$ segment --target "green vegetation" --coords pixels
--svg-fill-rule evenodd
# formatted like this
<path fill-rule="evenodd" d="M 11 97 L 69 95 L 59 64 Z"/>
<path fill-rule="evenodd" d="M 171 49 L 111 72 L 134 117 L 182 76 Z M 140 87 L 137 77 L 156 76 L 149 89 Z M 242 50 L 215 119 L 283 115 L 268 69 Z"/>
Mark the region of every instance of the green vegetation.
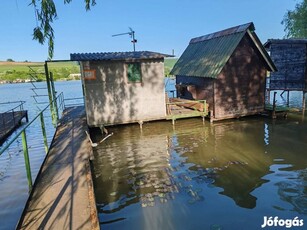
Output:
<path fill-rule="evenodd" d="M 164 64 L 165 76 L 169 77 L 170 76 L 170 72 L 173 67 L 177 61 L 179 59 L 177 58 L 167 58 L 166 60 L 165 58 Z"/>
<path fill-rule="evenodd" d="M 36 72 L 35 77 L 40 81 L 45 80 L 45 76 L 44 63 L 40 62 L 32 63 L 34 62 L 0 62 L 0 82 L 8 82 L 32 80 L 31 73 L 33 74 L 33 70 Z M 79 79 L 79 76 L 76 75 L 80 73 L 80 68 L 76 62 L 56 62 L 52 63 L 48 63 L 49 72 L 52 72 L 54 80 L 72 80 Z M 75 75 L 70 75 L 74 73 Z"/>
<path fill-rule="evenodd" d="M 34 28 L 33 33 L 33 39 L 38 41 L 41 44 L 45 44 L 46 41 L 48 45 L 48 49 L 49 59 L 52 59 L 54 52 L 54 42 L 55 34 L 54 30 L 52 26 L 54 20 L 58 18 L 56 7 L 56 6 L 53 0 L 31 0 L 30 6 L 31 4 L 34 8 L 35 16 L 37 22 L 37 26 Z M 90 10 L 91 6 L 95 6 L 96 2 L 95 0 L 85 0 L 85 8 L 87 11 Z M 73 0 L 64 0 L 64 4 L 69 4 Z"/>
<path fill-rule="evenodd" d="M 285 27 L 285 29 L 284 29 L 286 33 L 285 37 L 288 38 L 306 38 L 307 36 L 307 0 L 303 0 L 301 3 L 297 3 L 294 10 L 293 11 L 289 10 L 288 10 L 283 19 L 282 23 Z"/>
<path fill-rule="evenodd" d="M 37 73 L 36 76 L 38 79 L 38 81 L 44 81 L 45 77 L 44 62 L 0 62 L 0 82 L 12 82 L 21 80 L 22 81 L 31 80 L 30 73 L 32 73 L 30 67 Z M 80 79 L 78 75 L 76 75 L 80 73 L 80 68 L 77 62 L 49 62 L 48 64 L 49 72 L 52 72 L 54 80 L 75 80 Z M 170 72 L 174 65 L 178 59 L 176 58 L 166 58 L 165 61 L 165 76 L 170 76 Z"/>

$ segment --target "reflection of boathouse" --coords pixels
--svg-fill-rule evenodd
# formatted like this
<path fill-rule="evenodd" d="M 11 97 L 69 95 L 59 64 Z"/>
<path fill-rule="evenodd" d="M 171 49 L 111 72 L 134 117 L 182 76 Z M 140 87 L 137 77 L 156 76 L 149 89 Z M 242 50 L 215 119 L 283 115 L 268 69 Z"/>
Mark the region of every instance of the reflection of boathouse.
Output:
<path fill-rule="evenodd" d="M 190 43 L 171 71 L 171 74 L 176 75 L 176 82 L 180 98 L 200 100 L 207 100 L 213 120 L 217 120 L 231 118 L 241 116 L 256 114 L 264 111 L 265 95 L 265 80 L 267 71 L 276 71 L 276 67 L 269 56 L 255 33 L 255 29 L 253 23 L 249 23 L 203 36 L 191 39 Z"/>

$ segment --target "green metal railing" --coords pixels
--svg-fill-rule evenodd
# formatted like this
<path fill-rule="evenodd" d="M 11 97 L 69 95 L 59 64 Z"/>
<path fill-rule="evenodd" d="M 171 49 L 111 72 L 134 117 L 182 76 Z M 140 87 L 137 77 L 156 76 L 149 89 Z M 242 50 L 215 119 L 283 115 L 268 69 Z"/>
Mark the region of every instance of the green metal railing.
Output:
<path fill-rule="evenodd" d="M 0 149 L 0 157 L 21 135 L 25 164 L 27 176 L 28 181 L 29 191 L 31 191 L 33 182 L 32 181 L 31 169 L 28 150 L 28 145 L 26 133 L 27 128 L 38 119 L 40 119 L 42 133 L 43 137 L 44 145 L 45 152 L 48 153 L 49 148 L 47 138 L 44 115 L 43 113 L 52 105 L 59 105 L 57 108 L 57 114 L 60 108 L 62 111 L 65 107 L 64 98 L 63 93 L 60 93 L 54 100 L 37 114 L 34 119 L 33 119 L 28 123 L 18 132 L 16 136 L 11 139 L 7 144 Z M 54 118 L 57 120 L 53 121 L 53 122 L 57 123 L 59 118 L 58 116 L 52 116 L 53 120 Z"/>

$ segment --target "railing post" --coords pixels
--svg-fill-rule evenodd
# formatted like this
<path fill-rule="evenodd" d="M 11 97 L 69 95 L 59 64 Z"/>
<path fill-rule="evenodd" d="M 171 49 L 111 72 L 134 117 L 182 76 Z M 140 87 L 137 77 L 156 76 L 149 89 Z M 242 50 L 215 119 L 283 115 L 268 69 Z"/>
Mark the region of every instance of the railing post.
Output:
<path fill-rule="evenodd" d="M 48 145 L 46 132 L 44 120 L 43 112 L 41 112 L 40 115 L 41 124 L 42 132 L 44 140 L 44 145 L 46 154 L 47 154 L 49 149 L 48 150 Z"/>
<path fill-rule="evenodd" d="M 53 78 L 53 74 L 54 73 L 50 72 L 50 80 L 51 86 L 53 97 L 54 106 L 56 119 L 56 123 L 58 122 L 59 116 L 58 108 L 57 104 L 57 100 L 55 88 Z"/>
<path fill-rule="evenodd" d="M 29 190 L 30 192 L 32 188 L 32 181 L 31 170 L 29 158 L 28 151 L 27 141 L 26 136 L 25 130 L 23 130 L 21 134 L 22 136 L 22 142 L 23 150 L 24 154 L 25 164 L 27 175 Z"/>
<path fill-rule="evenodd" d="M 54 112 L 53 103 L 53 96 L 51 91 L 50 80 L 48 68 L 47 61 L 46 61 L 44 65 L 45 69 L 45 72 L 47 85 L 49 100 L 50 108 L 52 119 L 53 125 L 56 126 L 55 117 L 56 116 Z"/>

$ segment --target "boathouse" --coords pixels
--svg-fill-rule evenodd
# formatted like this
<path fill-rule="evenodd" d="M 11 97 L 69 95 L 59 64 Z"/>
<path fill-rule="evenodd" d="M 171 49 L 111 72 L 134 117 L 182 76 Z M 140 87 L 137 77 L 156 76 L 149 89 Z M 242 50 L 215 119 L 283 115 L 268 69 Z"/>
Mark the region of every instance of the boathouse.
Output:
<path fill-rule="evenodd" d="M 303 91 L 304 95 L 307 91 L 307 39 L 269 39 L 264 45 L 279 71 L 271 73 L 268 79 L 268 83 L 267 87 L 269 91 L 276 90 L 280 90 L 288 92 L 288 104 L 289 102 L 289 91 Z M 303 101 L 303 107 L 305 104 Z"/>
<path fill-rule="evenodd" d="M 255 32 L 255 28 L 252 22 L 203 36 L 191 39 L 190 43 L 173 68 L 171 74 L 176 75 L 176 80 L 177 96 L 181 98 L 199 100 L 206 100 L 209 105 L 210 115 L 213 120 L 218 120 L 256 114 L 264 111 L 265 103 L 265 84 L 267 71 L 276 71 L 276 67 L 261 43 Z"/>
<path fill-rule="evenodd" d="M 131 123 L 163 119 L 165 119 L 166 115 L 164 78 L 164 58 L 170 56 L 164 54 L 146 51 L 140 51 L 136 52 L 119 52 L 97 53 L 78 53 L 70 55 L 72 61 L 79 61 L 81 70 L 81 76 L 85 99 L 86 112 L 88 125 L 91 127 L 98 127 L 110 125 Z"/>

